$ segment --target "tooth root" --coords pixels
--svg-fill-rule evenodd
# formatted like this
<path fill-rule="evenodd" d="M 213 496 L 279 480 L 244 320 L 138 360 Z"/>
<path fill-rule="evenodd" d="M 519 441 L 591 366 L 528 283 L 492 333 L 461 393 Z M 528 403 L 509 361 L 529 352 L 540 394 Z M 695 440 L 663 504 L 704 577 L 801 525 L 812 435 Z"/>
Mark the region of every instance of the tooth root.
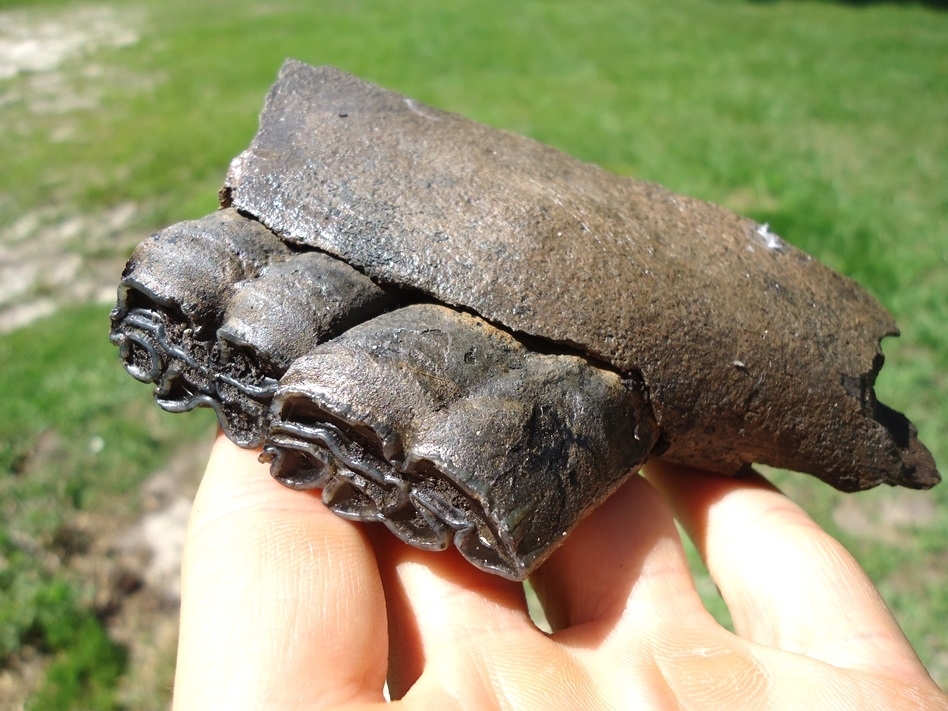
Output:
<path fill-rule="evenodd" d="M 366 496 L 361 512 L 352 507 L 353 497 L 345 497 L 345 516 L 383 521 L 396 535 L 419 547 L 438 550 L 452 541 L 475 565 L 513 579 L 526 578 L 575 524 L 642 464 L 659 437 L 645 394 L 612 372 L 595 367 L 578 356 L 533 354 L 508 334 L 475 317 L 433 305 L 415 305 L 376 317 L 317 347 L 291 365 L 281 382 L 274 400 L 271 445 L 304 451 L 317 444 L 340 464 L 337 475 Z M 279 464 L 271 470 L 279 478 L 287 475 Z"/>

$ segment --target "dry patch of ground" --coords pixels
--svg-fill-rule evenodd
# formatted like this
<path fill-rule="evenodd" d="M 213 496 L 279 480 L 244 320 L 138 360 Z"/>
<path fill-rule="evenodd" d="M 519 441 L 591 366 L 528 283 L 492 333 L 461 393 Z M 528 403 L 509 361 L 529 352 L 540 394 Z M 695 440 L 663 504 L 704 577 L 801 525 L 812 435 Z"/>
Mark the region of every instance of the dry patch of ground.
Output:
<path fill-rule="evenodd" d="M 883 490 L 885 496 L 844 497 L 832 512 L 834 521 L 841 529 L 854 536 L 894 546 L 911 545 L 913 529 L 932 525 L 938 520 L 939 512 L 934 499 L 923 492 L 904 489 L 887 489 Z"/>
<path fill-rule="evenodd" d="M 50 567 L 70 567 L 93 590 L 92 606 L 106 622 L 111 636 L 129 650 L 129 667 L 121 693 L 128 708 L 147 710 L 168 708 L 177 634 L 180 559 L 190 506 L 210 444 L 185 449 L 128 497 L 142 515 L 114 511 L 80 514 L 62 526 L 51 550 L 36 553 L 49 558 Z M 102 5 L 51 10 L 24 7 L 0 12 L 0 125 L 13 136 L 37 140 L 29 116 L 55 116 L 55 128 L 47 138 L 52 151 L 58 141 L 71 140 L 76 131 L 72 113 L 97 107 L 109 82 L 124 70 L 96 63 L 96 51 L 138 43 L 141 18 L 136 14 Z M 142 236 L 136 228 L 139 206 L 128 202 L 93 213 L 55 202 L 25 213 L 0 195 L 6 218 L 0 226 L 0 334 L 19 328 L 66 305 L 81 302 L 114 302 L 116 285 L 127 255 Z M 21 709 L 42 681 L 46 660 L 34 650 L 26 649 L 8 668 L 0 669 L 0 709 Z M 61 450 L 53 435 L 40 441 L 31 456 L 38 466 Z"/>
<path fill-rule="evenodd" d="M 0 13 L 0 79 L 9 79 L 21 73 L 39 74 L 53 72 L 68 61 L 74 61 L 104 47 L 121 47 L 137 43 L 139 35 L 127 16 L 108 6 L 88 6 L 66 9 L 58 12 L 38 11 L 28 8 L 17 8 Z"/>
<path fill-rule="evenodd" d="M 104 6 L 85 6 L 54 11 L 24 7 L 0 12 L 0 125 L 17 140 L 47 141 L 51 153 L 56 142 L 68 139 L 77 131 L 71 113 L 98 107 L 103 92 L 123 69 L 96 63 L 96 52 L 104 49 L 129 46 L 139 41 L 139 14 Z M 64 303 L 114 300 L 114 284 L 122 266 L 121 254 L 126 254 L 138 239 L 131 231 L 137 212 L 136 206 L 128 202 L 98 214 L 86 214 L 72 205 L 51 204 L 26 214 L 0 195 L 6 219 L 0 227 L 0 333 L 9 331 L 50 313 Z M 31 116 L 56 115 L 55 127 L 49 136 L 36 136 Z"/>
<path fill-rule="evenodd" d="M 0 227 L 0 334 L 24 326 L 64 305 L 92 301 L 107 303 L 115 301 L 115 288 L 125 259 L 116 251 L 116 245 L 124 245 L 121 255 L 127 253 L 139 238 L 131 226 L 137 213 L 135 204 L 127 203 L 94 215 L 70 214 L 54 207 L 28 213 L 6 226 Z"/>
<path fill-rule="evenodd" d="M 185 533 L 192 502 L 212 444 L 209 437 L 204 443 L 179 450 L 165 467 L 151 475 L 129 498 L 138 500 L 141 514 L 124 513 L 119 509 L 80 513 L 60 527 L 49 550 L 35 551 L 47 559 L 46 568 L 69 568 L 91 593 L 90 605 L 105 623 L 111 637 L 128 650 L 129 662 L 118 697 L 130 708 L 139 711 L 167 710 L 171 698 L 180 600 L 179 576 Z M 22 709 L 43 680 L 47 660 L 31 648 L 26 648 L 6 669 L 0 669 L 0 709 Z M 54 434 L 39 442 L 27 468 L 45 466 L 48 460 L 59 456 L 61 447 Z"/>

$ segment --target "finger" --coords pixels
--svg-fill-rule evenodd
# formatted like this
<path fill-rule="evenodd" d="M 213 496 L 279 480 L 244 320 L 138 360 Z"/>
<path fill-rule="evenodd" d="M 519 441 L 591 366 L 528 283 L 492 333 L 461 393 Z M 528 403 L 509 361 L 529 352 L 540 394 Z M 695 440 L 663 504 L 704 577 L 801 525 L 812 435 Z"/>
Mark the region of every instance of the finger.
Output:
<path fill-rule="evenodd" d="M 731 613 L 737 634 L 760 644 L 805 655 L 837 666 L 898 674 L 925 673 L 923 667 L 870 580 L 848 552 L 779 491 L 754 472 L 739 478 L 727 478 L 659 461 L 648 464 L 646 475 L 668 502 L 698 548 Z"/>
<path fill-rule="evenodd" d="M 687 629 L 680 629 L 662 645 L 656 645 L 654 662 L 661 679 L 659 702 L 637 704 L 633 707 L 654 707 L 726 709 L 730 711 L 749 711 L 759 709 L 856 709 L 862 711 L 887 711 L 893 709 L 948 709 L 948 699 L 928 677 L 920 674 L 900 676 L 883 673 L 840 668 L 805 656 L 743 642 L 737 637 L 723 632 L 713 636 Z"/>
<path fill-rule="evenodd" d="M 586 631 L 596 635 L 595 629 L 611 630 L 622 615 L 640 626 L 642 619 L 657 623 L 664 615 L 681 622 L 695 616 L 704 618 L 706 614 L 695 589 L 671 512 L 647 481 L 635 475 L 585 520 L 531 579 L 554 630 L 560 630 L 597 623 Z"/>
<path fill-rule="evenodd" d="M 391 645 L 389 688 L 393 698 L 401 698 L 425 674 L 452 689 L 456 684 L 471 685 L 472 680 L 469 666 L 472 641 L 513 631 L 535 630 L 527 614 L 522 585 L 478 570 L 452 548 L 442 552 L 424 551 L 408 546 L 384 530 L 371 532 L 386 591 Z M 493 643 L 501 645 L 498 637 Z"/>
<path fill-rule="evenodd" d="M 257 453 L 240 449 L 219 436 L 197 496 L 188 529 L 182 579 L 182 607 L 175 695 L 175 709 L 272 709 L 306 707 L 355 701 L 380 700 L 386 665 L 385 606 L 373 554 L 359 527 L 332 515 L 315 496 L 286 489 L 270 478 L 267 467 L 257 462 Z"/>
<path fill-rule="evenodd" d="M 599 696 L 588 671 L 576 661 L 572 653 L 535 628 L 527 613 L 522 584 L 479 571 L 453 550 L 435 554 L 406 547 L 388 536 L 378 554 L 398 599 L 390 607 L 390 618 L 395 620 L 390 638 L 393 649 L 403 643 L 406 633 L 417 640 L 419 665 L 413 677 L 389 678 L 393 698 L 402 698 L 412 708 L 465 708 L 478 709 L 511 708 L 522 709 L 585 708 Z"/>

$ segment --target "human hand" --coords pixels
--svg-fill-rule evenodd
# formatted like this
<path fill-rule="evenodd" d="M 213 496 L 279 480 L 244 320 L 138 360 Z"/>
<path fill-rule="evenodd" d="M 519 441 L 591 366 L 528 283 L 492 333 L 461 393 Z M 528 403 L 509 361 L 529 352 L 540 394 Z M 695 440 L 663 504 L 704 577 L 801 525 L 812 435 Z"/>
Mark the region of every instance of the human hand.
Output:
<path fill-rule="evenodd" d="M 327 511 L 316 495 L 288 490 L 272 480 L 254 453 L 218 438 L 191 517 L 186 544 L 175 710 L 364 708 L 383 703 L 382 688 L 387 677 L 392 697 L 408 709 L 597 709 L 601 708 L 792 709 L 948 709 L 948 698 L 935 686 L 868 578 L 844 548 L 761 477 L 723 478 L 659 462 L 649 463 L 645 478 L 635 476 L 589 517 L 531 579 L 555 631 L 550 636 L 538 630 L 528 617 L 521 585 L 476 570 L 455 551 L 432 553 L 409 548 L 379 526 L 354 525 Z M 736 634 L 723 629 L 701 606 L 672 517 L 674 513 L 697 544 L 733 616 Z"/>

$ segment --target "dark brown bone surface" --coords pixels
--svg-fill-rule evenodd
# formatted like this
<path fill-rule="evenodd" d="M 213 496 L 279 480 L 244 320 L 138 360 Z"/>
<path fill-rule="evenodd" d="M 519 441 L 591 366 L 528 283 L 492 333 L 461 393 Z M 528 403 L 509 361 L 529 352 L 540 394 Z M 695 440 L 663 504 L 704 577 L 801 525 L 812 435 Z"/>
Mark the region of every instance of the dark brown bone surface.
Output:
<path fill-rule="evenodd" d="M 728 474 L 754 461 L 810 473 L 847 492 L 887 483 L 925 489 L 940 481 L 933 461 L 907 418 L 877 402 L 872 388 L 882 362 L 879 341 L 898 332 L 887 312 L 854 282 L 829 270 L 761 225 L 710 204 L 670 193 L 659 186 L 613 175 L 535 142 L 431 108 L 338 71 L 288 60 L 269 95 L 252 146 L 233 161 L 221 198 L 228 210 L 163 231 L 141 245 L 125 270 L 112 333 L 133 376 L 157 383 L 159 404 L 171 410 L 213 405 L 232 440 L 250 446 L 267 439 L 275 476 L 292 485 L 324 487 L 324 499 L 346 516 L 386 522 L 397 534 L 428 548 L 454 541 L 479 566 L 516 578 L 526 575 L 577 521 L 621 480 L 616 470 L 595 477 L 603 461 L 630 473 L 650 453 Z M 488 330 L 487 342 L 521 354 L 489 357 L 496 369 L 456 369 L 459 343 L 476 343 Z M 578 482 L 558 505 L 541 506 L 527 494 L 537 481 L 568 482 L 581 472 L 597 483 Z M 601 427 L 622 401 L 634 437 Z M 557 363 L 554 378 L 530 375 L 534 357 Z M 460 415 L 486 392 L 505 392 L 504 399 Z M 506 493 L 488 471 L 524 482 Z M 449 395 L 435 397 L 422 384 L 443 381 Z M 390 353 L 386 371 L 375 372 L 379 349 Z M 544 457 L 517 457 L 530 446 Z M 433 301 L 385 314 L 397 305 Z M 420 328 L 438 313 L 439 327 Z M 607 373 L 622 387 L 603 385 Z"/>

